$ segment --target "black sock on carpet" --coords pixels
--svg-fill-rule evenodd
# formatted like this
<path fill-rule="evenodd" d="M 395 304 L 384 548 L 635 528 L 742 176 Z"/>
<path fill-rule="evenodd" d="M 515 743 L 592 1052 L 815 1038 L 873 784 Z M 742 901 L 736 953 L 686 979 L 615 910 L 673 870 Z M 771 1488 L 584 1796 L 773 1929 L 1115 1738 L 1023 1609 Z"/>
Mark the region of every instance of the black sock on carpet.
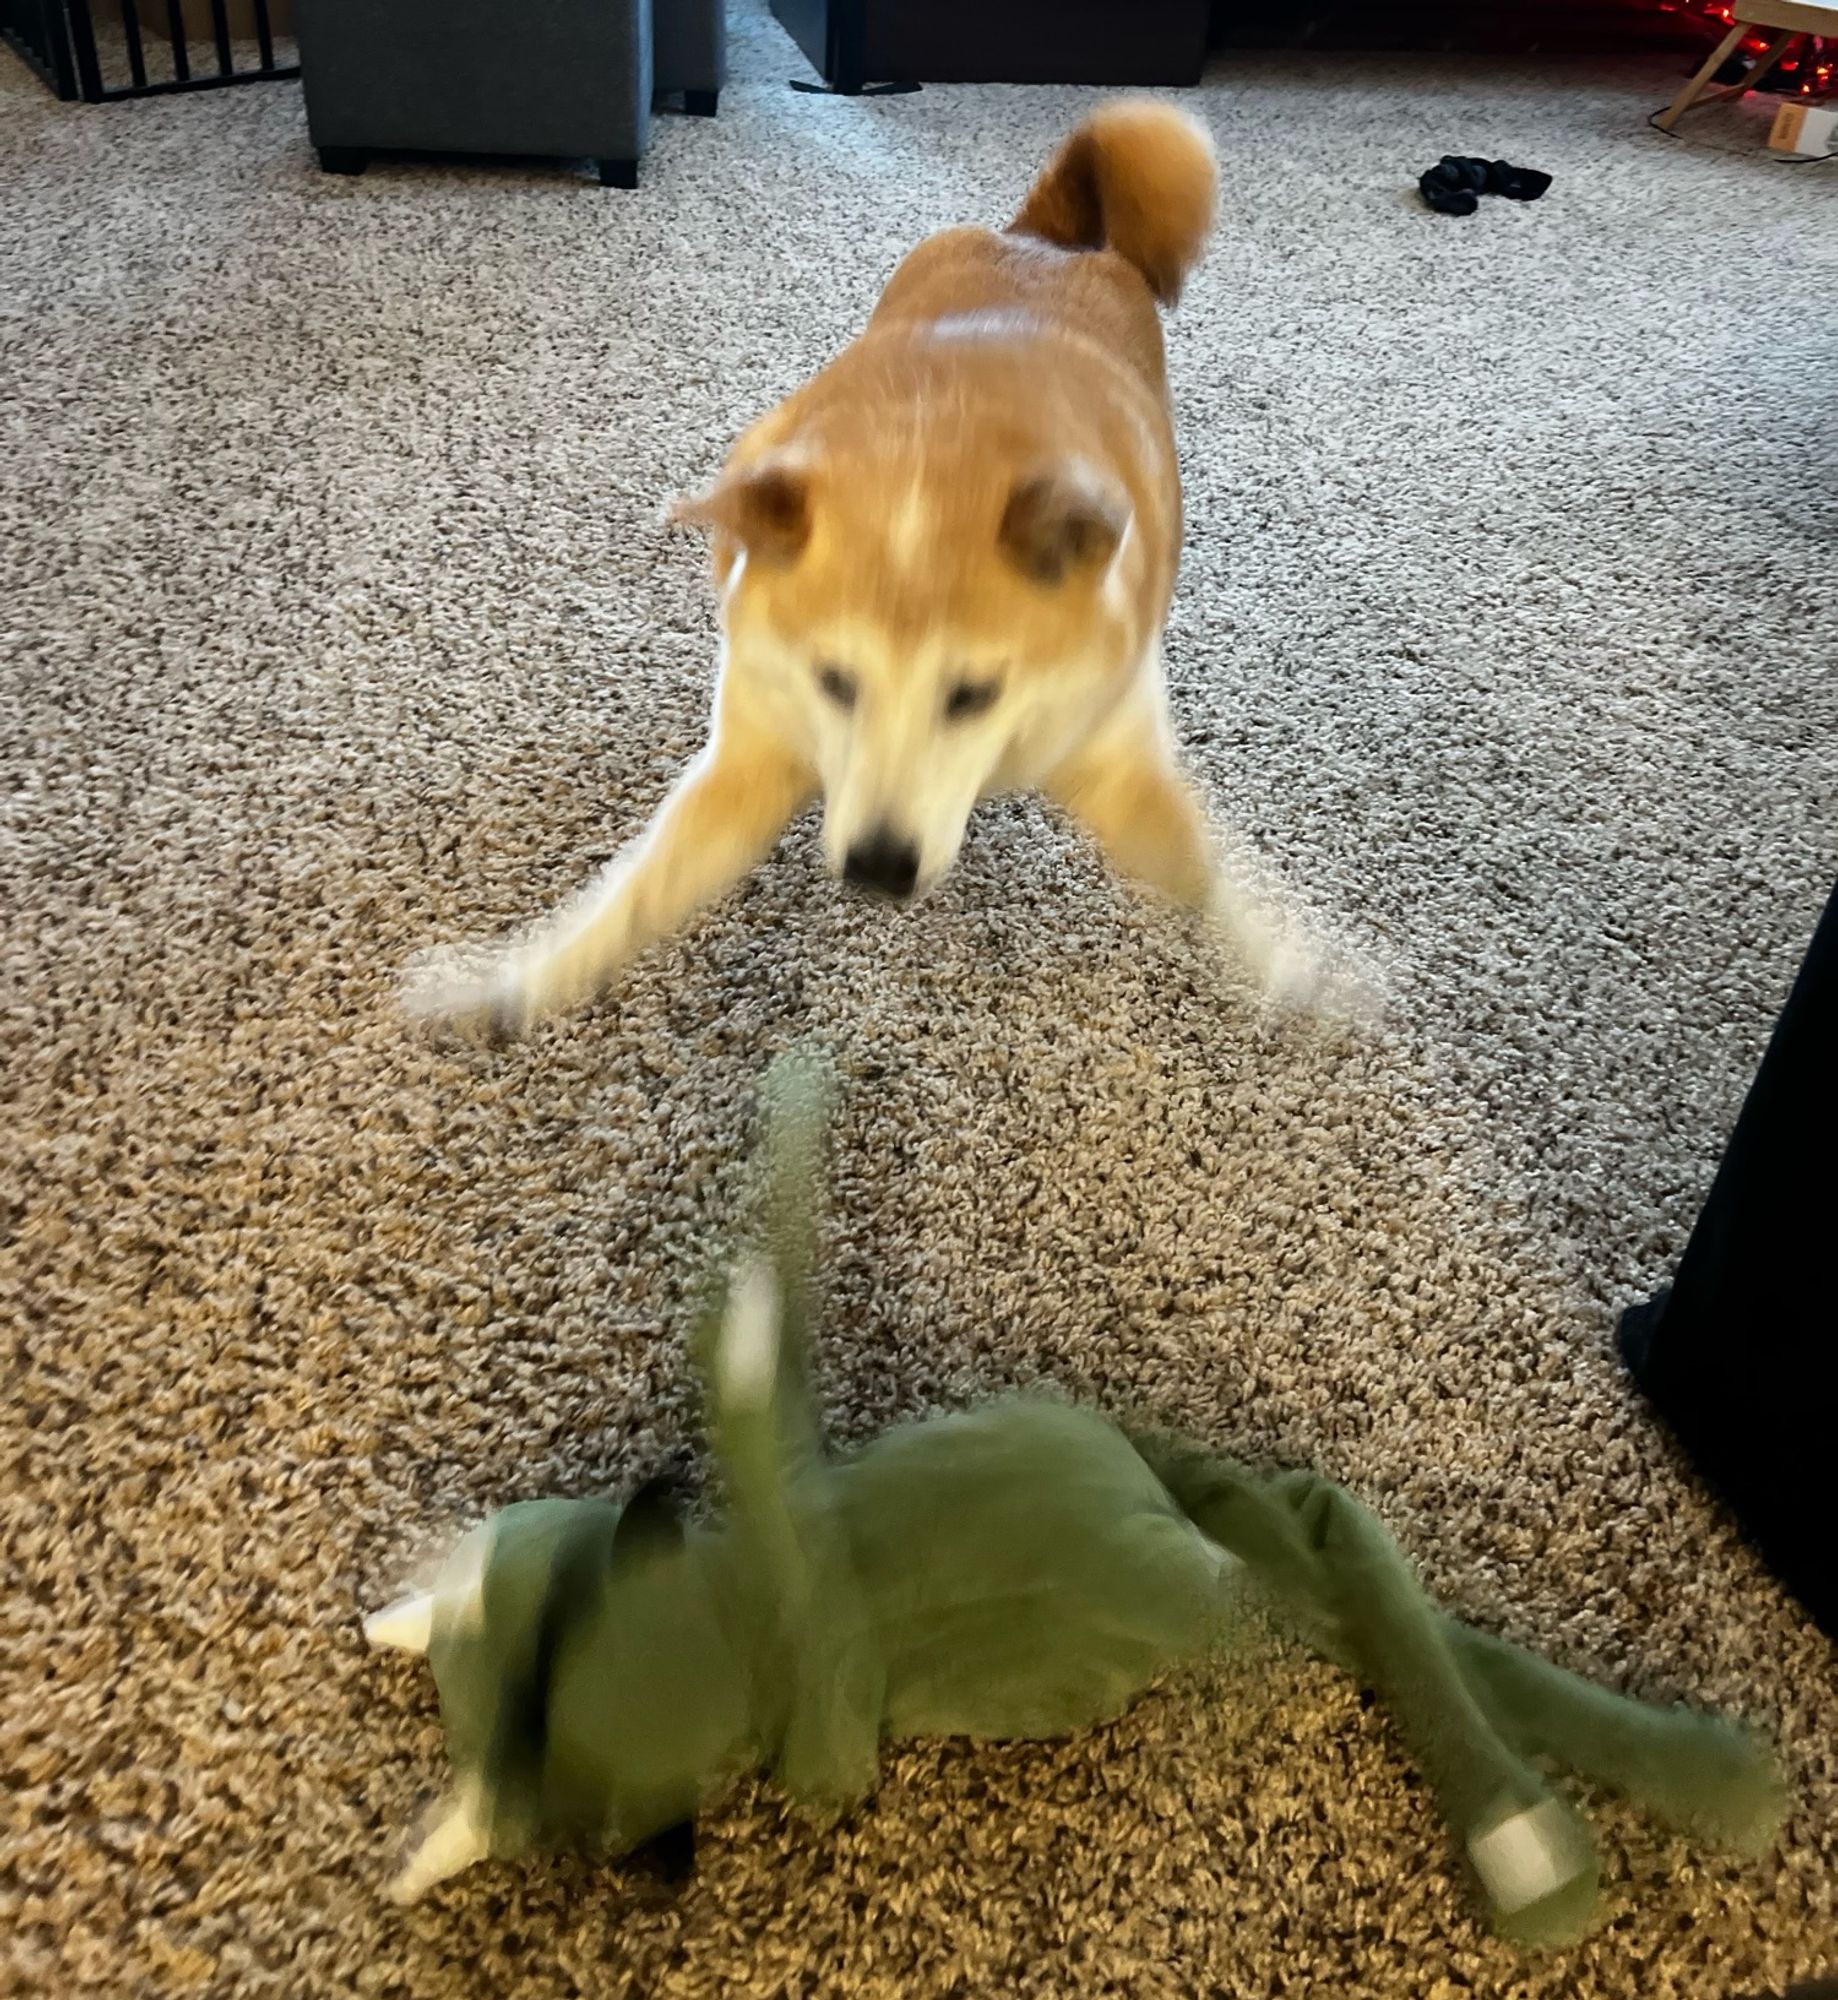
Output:
<path fill-rule="evenodd" d="M 1551 184 L 1551 176 L 1534 169 L 1515 167 L 1504 161 L 1487 161 L 1461 156 L 1447 156 L 1420 177 L 1419 190 L 1427 206 L 1439 213 L 1462 215 L 1474 213 L 1481 193 L 1499 194 L 1510 199 L 1527 201 L 1539 198 Z"/>
<path fill-rule="evenodd" d="M 1494 161 L 1488 164 L 1488 179 L 1485 191 L 1516 200 L 1529 201 L 1538 199 L 1551 186 L 1552 176 L 1538 170 L 1513 166 L 1503 161 Z"/>
<path fill-rule="evenodd" d="M 1434 211 L 1445 214 L 1466 215 L 1474 213 L 1478 205 L 1478 184 L 1464 171 L 1470 163 L 1446 157 L 1439 165 L 1426 171 L 1420 176 L 1419 187 L 1423 200 Z"/>

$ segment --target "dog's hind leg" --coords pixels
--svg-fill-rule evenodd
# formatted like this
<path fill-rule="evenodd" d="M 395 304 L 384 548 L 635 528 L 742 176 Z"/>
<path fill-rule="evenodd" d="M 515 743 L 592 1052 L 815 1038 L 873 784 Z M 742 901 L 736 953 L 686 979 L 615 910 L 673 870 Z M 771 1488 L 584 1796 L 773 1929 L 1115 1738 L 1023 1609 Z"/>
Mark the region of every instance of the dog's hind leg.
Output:
<path fill-rule="evenodd" d="M 413 979 L 405 1000 L 412 1011 L 491 1038 L 515 1034 L 541 1015 L 563 1011 L 591 999 L 640 951 L 680 927 L 696 910 L 725 892 L 765 855 L 793 815 L 815 794 L 815 779 L 808 767 L 769 732 L 731 715 L 719 720 L 710 742 L 682 776 L 641 836 L 609 863 L 588 889 L 472 977 Z"/>

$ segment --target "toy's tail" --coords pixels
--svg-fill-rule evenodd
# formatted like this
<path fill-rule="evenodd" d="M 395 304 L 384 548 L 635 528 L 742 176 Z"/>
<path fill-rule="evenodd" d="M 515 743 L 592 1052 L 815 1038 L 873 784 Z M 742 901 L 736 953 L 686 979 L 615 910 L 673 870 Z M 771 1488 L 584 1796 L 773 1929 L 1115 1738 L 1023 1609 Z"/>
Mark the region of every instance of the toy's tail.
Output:
<path fill-rule="evenodd" d="M 1172 306 L 1211 229 L 1216 197 L 1216 170 L 1211 140 L 1195 120 L 1170 105 L 1125 99 L 1099 108 L 1070 134 L 1033 186 L 1008 230 L 1036 236 L 1067 249 L 1111 249 L 1136 267 L 1159 302 Z"/>
<path fill-rule="evenodd" d="M 1442 1613 L 1432 1604 L 1387 1529 L 1347 1492 L 1310 1473 L 1289 1473 L 1264 1481 L 1223 1458 L 1141 1440 L 1137 1445 L 1202 1532 L 1244 1560 L 1311 1640 L 1383 1696 L 1466 1848 L 1499 1929 L 1525 1943 L 1554 1944 L 1580 1933 L 1593 1910 L 1598 1878 L 1593 1842 L 1579 1817 L 1550 1791 L 1532 1762 L 1544 1758 L 1629 1796 L 1663 1819 L 1738 1850 L 1754 1851 L 1771 1840 L 1783 1813 L 1782 1787 L 1772 1756 L 1745 1732 L 1714 1717 L 1628 1700 Z"/>

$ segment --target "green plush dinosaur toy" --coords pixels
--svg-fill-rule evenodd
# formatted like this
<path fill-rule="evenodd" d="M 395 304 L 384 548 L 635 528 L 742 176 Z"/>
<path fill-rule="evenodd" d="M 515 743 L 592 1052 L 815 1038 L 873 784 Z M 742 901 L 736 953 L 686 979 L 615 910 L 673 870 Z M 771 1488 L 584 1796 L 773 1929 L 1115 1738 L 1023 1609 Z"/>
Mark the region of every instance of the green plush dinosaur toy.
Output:
<path fill-rule="evenodd" d="M 1666 1821 L 1752 1854 L 1775 1834 L 1783 1792 L 1773 1758 L 1743 1730 L 1707 1715 L 1624 1699 L 1433 1608 L 1387 1532 L 1350 1494 L 1305 1471 L 1264 1479 L 1203 1448 L 1130 1436 L 1099 1414 L 1021 1396 L 893 1430 L 850 1458 L 825 1455 L 803 1376 L 828 1078 L 811 1058 L 787 1057 L 770 1076 L 761 1224 L 696 1339 L 728 1509 L 713 1525 L 679 1521 L 654 1485 L 627 1502 L 548 1500 L 509 1506 L 461 1541 L 430 1590 L 367 1620 L 371 1642 L 427 1654 L 438 1685 L 455 1783 L 391 1890 L 405 1902 L 478 1860 L 567 1845 L 609 1856 L 689 1838 L 696 1814 L 741 1773 L 768 1766 L 795 1802 L 837 1813 L 873 1791 L 882 1740 L 932 1734 L 993 1738 L 1059 1736 L 1113 1717 L 1165 1672 L 1229 1641 L 1259 1600 L 1383 1698 L 1465 1852 L 1496 1928 L 1524 1944 L 1568 1941 L 1589 1921 L 1599 1870 L 1588 1828 L 1539 1773 L 1543 1760 L 1620 1790 Z"/>

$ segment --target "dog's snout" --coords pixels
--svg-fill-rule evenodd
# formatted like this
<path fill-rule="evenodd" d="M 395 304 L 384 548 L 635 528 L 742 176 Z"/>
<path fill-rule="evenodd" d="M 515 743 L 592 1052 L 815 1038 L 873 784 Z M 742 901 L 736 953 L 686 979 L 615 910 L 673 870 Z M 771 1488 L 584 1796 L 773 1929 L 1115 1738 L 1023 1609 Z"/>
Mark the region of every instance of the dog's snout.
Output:
<path fill-rule="evenodd" d="M 848 883 L 901 900 L 912 896 L 919 872 L 919 854 L 917 845 L 881 828 L 850 846 L 844 859 L 843 876 Z"/>

